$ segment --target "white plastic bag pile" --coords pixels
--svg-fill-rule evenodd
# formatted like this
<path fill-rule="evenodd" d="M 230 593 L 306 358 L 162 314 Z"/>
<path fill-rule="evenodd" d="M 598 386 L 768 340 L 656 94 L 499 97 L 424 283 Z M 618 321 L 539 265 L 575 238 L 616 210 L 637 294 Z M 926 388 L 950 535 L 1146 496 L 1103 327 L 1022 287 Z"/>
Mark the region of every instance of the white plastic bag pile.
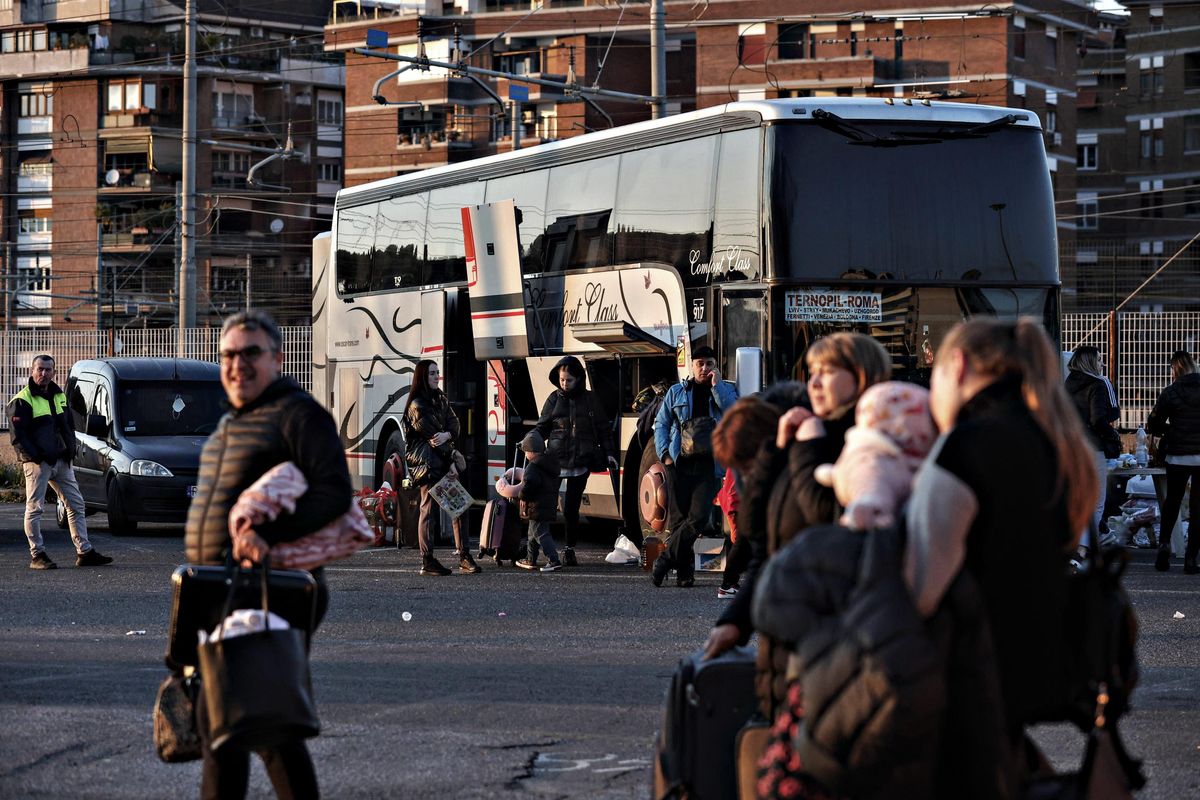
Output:
<path fill-rule="evenodd" d="M 618 536 L 613 549 L 605 558 L 606 563 L 623 565 L 638 562 L 640 555 L 639 548 L 623 534 Z"/>

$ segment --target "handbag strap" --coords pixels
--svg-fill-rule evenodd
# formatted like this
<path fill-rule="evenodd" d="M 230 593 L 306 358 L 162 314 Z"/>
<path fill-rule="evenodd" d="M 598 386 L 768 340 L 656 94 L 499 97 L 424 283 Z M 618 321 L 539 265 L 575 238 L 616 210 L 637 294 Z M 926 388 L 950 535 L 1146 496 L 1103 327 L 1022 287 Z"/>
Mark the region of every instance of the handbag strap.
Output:
<path fill-rule="evenodd" d="M 223 609 L 221 618 L 224 619 L 232 613 L 237 590 L 243 577 L 252 573 L 253 568 L 244 571 L 241 566 L 234 562 L 231 551 L 226 556 L 226 581 L 230 588 Z M 269 612 L 269 583 L 270 571 L 269 557 L 259 564 L 261 600 L 261 606 L 265 617 Z"/>

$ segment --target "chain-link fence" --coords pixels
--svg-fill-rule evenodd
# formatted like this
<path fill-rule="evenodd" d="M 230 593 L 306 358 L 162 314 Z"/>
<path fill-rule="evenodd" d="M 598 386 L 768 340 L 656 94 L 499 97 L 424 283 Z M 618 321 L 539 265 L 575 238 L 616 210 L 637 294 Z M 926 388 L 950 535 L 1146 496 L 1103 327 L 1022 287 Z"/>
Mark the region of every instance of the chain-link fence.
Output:
<path fill-rule="evenodd" d="M 64 385 L 71 365 L 80 360 L 110 356 L 127 357 L 172 357 L 178 354 L 178 329 L 130 329 L 113 334 L 109 331 L 55 331 L 47 329 L 0 331 L 0 388 L 5 404 L 28 380 L 32 359 L 39 354 L 49 354 L 55 357 L 59 384 Z M 307 389 L 311 389 L 312 332 L 309 326 L 282 327 L 284 360 L 283 373 L 294 378 Z M 219 328 L 194 328 L 185 330 L 185 356 L 215 363 L 218 358 Z M 0 416 L 0 428 L 7 429 L 8 423 L 6 409 Z"/>
<path fill-rule="evenodd" d="M 1131 429 L 1143 425 L 1161 391 L 1170 383 L 1169 360 L 1176 350 L 1187 350 L 1196 356 L 1200 339 L 1200 313 L 1173 312 L 1155 313 L 1138 313 L 1100 314 L 1064 314 L 1063 319 L 1063 348 L 1068 351 L 1085 344 L 1098 347 L 1106 364 L 1110 364 L 1121 408 L 1120 428 Z M 1112 324 L 1116 327 L 1115 336 L 1110 334 Z"/>

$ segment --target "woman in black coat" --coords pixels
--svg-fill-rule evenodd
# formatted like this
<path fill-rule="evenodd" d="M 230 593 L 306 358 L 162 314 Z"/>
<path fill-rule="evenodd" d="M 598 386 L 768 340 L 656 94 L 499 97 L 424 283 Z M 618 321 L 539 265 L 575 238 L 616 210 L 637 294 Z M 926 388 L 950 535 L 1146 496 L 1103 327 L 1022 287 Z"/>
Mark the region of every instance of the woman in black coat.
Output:
<path fill-rule="evenodd" d="M 535 428 L 545 441 L 547 450 L 558 461 L 560 478 L 565 479 L 566 487 L 563 503 L 565 549 L 561 555 L 564 566 L 578 566 L 574 550 L 577 539 L 582 498 L 590 473 L 608 469 L 616 472 L 617 464 L 609 422 L 599 400 L 585 386 L 585 368 L 575 356 L 565 356 L 556 363 L 550 372 L 549 379 L 557 388 L 546 400 Z"/>
<path fill-rule="evenodd" d="M 927 618 L 937 611 L 955 577 L 963 570 L 978 584 L 994 644 L 994 660 L 976 668 L 998 679 L 1009 756 L 1019 756 L 1024 728 L 1061 703 L 1064 650 L 1062 643 L 1067 601 L 1067 561 L 1094 512 L 1097 487 L 1094 459 L 1079 418 L 1061 380 L 1061 359 L 1038 322 L 1024 317 L 1015 323 L 979 317 L 960 324 L 949 332 L 938 351 L 931 379 L 930 410 L 942 434 L 915 478 L 906 516 L 905 578 L 918 611 Z M 951 750 L 961 744 L 948 734 L 945 746 Z M 994 774 L 1000 779 L 1003 766 L 997 762 Z"/>
<path fill-rule="evenodd" d="M 1095 456 L 1099 478 L 1099 495 L 1092 523 L 1099 529 L 1106 500 L 1107 478 L 1106 460 L 1121 455 L 1121 439 L 1112 424 L 1121 417 L 1115 391 L 1101 371 L 1103 366 L 1099 350 L 1091 346 L 1081 346 L 1074 351 L 1068 363 L 1069 374 L 1066 380 L 1065 387 L 1079 414 Z"/>
<path fill-rule="evenodd" d="M 420 575 L 435 576 L 449 575 L 451 570 L 442 565 L 434 556 L 431 526 L 436 503 L 429 489 L 449 473 L 460 474 L 465 468 L 465 460 L 453 445 L 460 432 L 460 424 L 444 392 L 439 389 L 440 374 L 437 364 L 431 360 L 422 360 L 417 365 L 404 415 L 405 427 L 406 459 L 410 480 L 420 488 L 418 535 L 422 559 Z M 464 529 L 467 515 L 463 514 L 453 520 L 453 533 L 460 570 L 465 573 L 477 573 L 481 571 L 472 558 Z"/>
<path fill-rule="evenodd" d="M 1200 519 L 1200 372 L 1191 354 L 1181 350 L 1174 354 L 1171 361 L 1172 382 L 1160 395 L 1148 419 L 1146 427 L 1150 433 L 1163 436 L 1160 450 L 1165 453 L 1167 496 L 1162 509 L 1159 549 L 1155 565 L 1158 571 L 1168 571 L 1171 556 L 1170 539 L 1179 515 L 1183 494 L 1190 478 L 1192 486 L 1189 505 L 1191 524 Z M 1184 573 L 1198 574 L 1197 555 L 1200 551 L 1200 535 L 1189 535 L 1184 562 Z"/>

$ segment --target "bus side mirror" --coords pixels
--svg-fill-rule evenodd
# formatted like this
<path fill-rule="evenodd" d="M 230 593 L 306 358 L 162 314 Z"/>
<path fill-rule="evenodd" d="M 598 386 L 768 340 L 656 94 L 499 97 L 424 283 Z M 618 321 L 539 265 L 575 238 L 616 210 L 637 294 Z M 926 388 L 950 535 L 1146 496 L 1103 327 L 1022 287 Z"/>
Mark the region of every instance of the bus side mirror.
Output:
<path fill-rule="evenodd" d="M 763 353 L 761 348 L 755 347 L 738 347 L 735 353 L 736 382 L 740 398 L 759 392 L 763 387 L 762 369 Z"/>

